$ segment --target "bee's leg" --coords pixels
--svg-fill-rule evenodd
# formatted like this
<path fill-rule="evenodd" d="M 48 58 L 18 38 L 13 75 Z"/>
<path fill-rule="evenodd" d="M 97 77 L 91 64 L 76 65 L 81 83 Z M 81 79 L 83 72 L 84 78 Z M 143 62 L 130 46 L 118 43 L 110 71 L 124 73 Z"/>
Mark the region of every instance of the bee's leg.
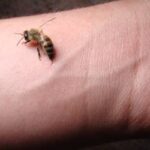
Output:
<path fill-rule="evenodd" d="M 41 49 L 37 48 L 38 55 L 40 60 L 41 60 L 41 57 L 40 50 Z"/>
<path fill-rule="evenodd" d="M 46 55 L 46 52 L 42 45 L 40 45 L 40 49 L 42 50 L 44 55 Z"/>
<path fill-rule="evenodd" d="M 24 41 L 26 42 L 22 42 L 22 44 L 26 44 L 30 42 L 31 41 Z"/>
<path fill-rule="evenodd" d="M 43 48 L 42 48 L 44 55 L 47 55 L 46 50 Z"/>

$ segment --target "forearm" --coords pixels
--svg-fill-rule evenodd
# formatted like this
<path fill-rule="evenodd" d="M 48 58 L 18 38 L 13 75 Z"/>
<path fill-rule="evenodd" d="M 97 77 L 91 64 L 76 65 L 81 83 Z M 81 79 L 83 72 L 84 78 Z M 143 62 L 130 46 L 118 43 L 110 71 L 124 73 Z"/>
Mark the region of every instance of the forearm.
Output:
<path fill-rule="evenodd" d="M 0 142 L 14 142 L 14 137 L 20 142 L 32 139 L 40 139 L 48 137 L 52 140 L 69 135 L 75 135 L 82 132 L 89 132 L 101 131 L 104 129 L 111 129 L 123 132 L 125 131 L 129 132 L 136 128 L 142 129 L 146 124 L 148 128 L 150 124 L 149 117 L 149 98 L 150 94 L 148 86 L 150 73 L 148 69 L 149 67 L 149 50 L 150 46 L 149 41 L 150 38 L 149 29 L 150 20 L 148 14 L 148 6 L 139 3 L 133 4 L 128 4 L 123 1 L 92 7 L 54 14 L 50 14 L 5 20 L 1 20 L 0 25 L 1 32 L 0 41 L 0 57 L 1 61 L 0 68 L 1 71 L 0 76 L 0 116 L 1 120 L 0 127 Z M 13 33 L 22 31 L 35 27 L 38 27 L 41 23 L 53 17 L 57 17 L 54 21 L 44 27 L 43 31 L 53 40 L 56 56 L 52 64 L 48 57 L 43 56 L 40 62 L 36 51 L 36 47 L 30 47 L 20 44 L 17 48 L 16 44 L 20 38 Z M 134 6 L 137 5 L 140 11 L 135 10 Z M 138 122 L 144 120 L 142 125 Z M 142 11 L 146 12 L 143 15 Z"/>
<path fill-rule="evenodd" d="M 150 124 L 150 114 L 149 116 L 150 110 L 150 90 L 149 86 L 150 80 L 150 70 L 149 72 L 150 64 L 150 50 L 149 52 L 150 46 L 150 29 L 149 31 L 150 20 L 149 11 L 150 5 L 149 1 L 145 1 L 145 3 L 141 1 L 142 2 L 138 4 L 133 7 L 133 12 L 135 9 L 135 17 L 137 21 L 135 22 L 136 26 L 137 34 L 136 32 L 135 51 L 136 58 L 137 64 L 136 62 L 133 69 L 135 76 L 134 81 L 132 86 L 131 97 L 132 101 L 131 106 L 130 121 L 129 123 L 131 128 L 130 129 L 135 132 L 138 131 L 142 131 L 140 132 L 147 131 L 145 132 L 149 134 Z"/>

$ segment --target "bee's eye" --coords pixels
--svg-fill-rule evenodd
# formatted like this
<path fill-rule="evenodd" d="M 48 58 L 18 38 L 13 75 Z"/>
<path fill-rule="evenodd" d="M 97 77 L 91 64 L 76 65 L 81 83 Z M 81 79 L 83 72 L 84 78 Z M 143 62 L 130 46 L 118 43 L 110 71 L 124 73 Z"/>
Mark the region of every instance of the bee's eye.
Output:
<path fill-rule="evenodd" d="M 26 31 L 25 30 L 24 35 L 25 40 L 28 40 L 28 31 Z"/>

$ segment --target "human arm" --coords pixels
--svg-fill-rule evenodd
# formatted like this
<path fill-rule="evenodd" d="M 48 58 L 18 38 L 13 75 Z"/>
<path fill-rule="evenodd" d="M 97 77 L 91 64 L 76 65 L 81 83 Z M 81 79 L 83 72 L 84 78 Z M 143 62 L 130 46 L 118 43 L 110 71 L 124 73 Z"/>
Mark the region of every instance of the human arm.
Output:
<path fill-rule="evenodd" d="M 150 21 L 149 14 L 149 2 L 141 3 L 141 1 L 119 1 L 87 8 L 63 12 L 55 14 L 51 14 L 12 19 L 5 20 L 1 20 L 0 25 L 1 32 L 0 41 L 0 58 L 1 62 L 0 67 L 1 72 L 0 75 L 0 116 L 1 120 L 0 127 L 0 139 L 1 143 L 13 143 L 18 142 L 31 141 L 45 139 L 52 141 L 82 134 L 89 135 L 92 133 L 102 135 L 100 133 L 109 134 L 113 131 L 123 135 L 145 130 L 145 125 L 149 130 L 149 87 L 149 61 L 150 35 L 149 27 Z M 44 27 L 43 32 L 50 36 L 54 44 L 56 53 L 56 57 L 52 63 L 47 57 L 43 56 L 40 62 L 35 48 L 24 45 L 15 46 L 19 39 L 14 33 L 23 31 L 32 27 L 37 27 L 46 20 L 53 17 L 57 17 L 54 21 Z"/>

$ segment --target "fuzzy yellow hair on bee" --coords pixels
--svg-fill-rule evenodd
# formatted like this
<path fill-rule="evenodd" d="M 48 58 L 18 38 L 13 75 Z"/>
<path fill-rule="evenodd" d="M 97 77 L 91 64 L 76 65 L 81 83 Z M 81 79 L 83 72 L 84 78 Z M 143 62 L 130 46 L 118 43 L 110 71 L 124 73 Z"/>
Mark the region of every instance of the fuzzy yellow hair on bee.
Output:
<path fill-rule="evenodd" d="M 17 45 L 19 45 L 19 44 L 24 38 L 25 42 L 23 43 L 27 44 L 25 43 L 33 42 L 33 41 L 37 43 L 37 50 L 39 58 L 40 60 L 41 56 L 40 50 L 42 50 L 49 58 L 50 59 L 52 60 L 54 58 L 54 54 L 55 56 L 52 40 L 48 37 L 50 36 L 45 35 L 42 30 L 38 30 L 38 29 L 31 28 L 30 30 L 26 30 L 22 33 L 17 33 L 20 34 L 22 37 L 19 41 Z M 55 19 L 56 18 L 53 18 L 49 20 L 41 25 L 40 24 L 40 28 L 49 22 Z"/>

